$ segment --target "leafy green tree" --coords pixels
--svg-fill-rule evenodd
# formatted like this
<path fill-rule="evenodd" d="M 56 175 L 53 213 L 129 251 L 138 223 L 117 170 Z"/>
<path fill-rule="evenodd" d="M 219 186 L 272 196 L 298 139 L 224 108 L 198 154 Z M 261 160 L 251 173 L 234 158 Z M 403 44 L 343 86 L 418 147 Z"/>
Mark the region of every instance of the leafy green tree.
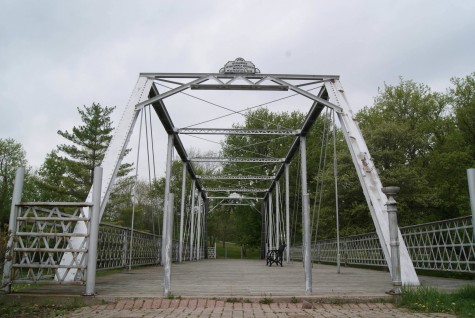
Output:
<path fill-rule="evenodd" d="M 451 176 L 460 176 L 463 169 L 456 160 L 464 160 L 464 154 L 453 143 L 460 145 L 460 139 L 455 128 L 453 118 L 450 114 L 446 95 L 432 91 L 427 85 L 401 80 L 398 85 L 385 85 L 376 98 L 372 109 L 367 107 L 358 113 L 357 117 L 369 148 L 384 185 L 397 185 L 402 188 L 398 198 L 400 213 L 400 224 L 404 225 L 436 220 L 446 217 L 458 216 L 459 212 L 455 204 L 446 204 L 459 195 L 462 188 L 459 182 L 455 182 L 457 188 L 449 190 L 447 186 L 447 180 L 455 181 Z"/>
<path fill-rule="evenodd" d="M 454 108 L 457 125 L 461 132 L 465 141 L 465 146 L 470 150 L 472 158 L 475 162 L 475 72 L 474 72 L 464 78 L 452 78 L 451 82 L 455 86 L 449 89 L 449 95 Z"/>
<path fill-rule="evenodd" d="M 10 210 L 15 176 L 18 167 L 25 167 L 27 163 L 26 158 L 26 154 L 21 144 L 16 142 L 14 139 L 10 138 L 2 139 L 1 137 L 0 142 L 0 231 L 9 221 Z"/>

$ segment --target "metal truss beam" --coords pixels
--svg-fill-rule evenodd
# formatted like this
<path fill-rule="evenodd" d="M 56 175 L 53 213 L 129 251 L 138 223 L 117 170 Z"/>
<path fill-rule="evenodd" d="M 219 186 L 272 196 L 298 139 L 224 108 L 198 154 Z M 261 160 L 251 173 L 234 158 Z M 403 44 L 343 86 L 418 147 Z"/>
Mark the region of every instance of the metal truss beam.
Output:
<path fill-rule="evenodd" d="M 253 193 L 268 192 L 268 189 L 250 188 L 205 188 L 202 190 L 209 192 L 248 192 Z"/>
<path fill-rule="evenodd" d="M 272 91 L 288 91 L 289 87 L 286 85 L 240 85 L 218 84 L 194 84 L 189 87 L 193 90 L 249 90 Z"/>
<path fill-rule="evenodd" d="M 217 128 L 181 128 L 176 130 L 176 133 L 181 134 L 197 134 L 220 135 L 269 135 L 292 136 L 299 135 L 302 130 L 284 129 L 241 129 L 237 128 L 233 129 Z"/>
<path fill-rule="evenodd" d="M 283 163 L 285 160 L 285 158 L 238 158 L 234 157 L 230 158 L 222 157 L 195 157 L 188 159 L 192 162 L 213 162 L 234 163 Z"/>
<path fill-rule="evenodd" d="M 211 200 L 215 199 L 213 200 L 260 200 L 264 199 L 260 197 L 251 197 L 247 196 L 235 197 L 216 197 L 218 196 L 211 197 L 211 196 L 207 198 Z"/>
<path fill-rule="evenodd" d="M 196 176 L 196 178 L 204 180 L 274 180 L 276 176 L 221 176 L 205 175 L 203 176 Z"/>
<path fill-rule="evenodd" d="M 192 78 L 213 77 L 218 79 L 223 78 L 227 78 L 231 79 L 237 77 L 242 77 L 248 79 L 264 79 L 268 77 L 278 78 L 284 80 L 314 80 L 312 81 L 321 80 L 338 80 L 340 76 L 336 75 L 317 75 L 295 74 L 264 74 L 260 73 L 250 74 L 242 74 L 220 73 L 140 73 L 140 77 L 141 76 L 147 77 L 152 79 L 173 78 L 182 78 L 180 79 Z"/>

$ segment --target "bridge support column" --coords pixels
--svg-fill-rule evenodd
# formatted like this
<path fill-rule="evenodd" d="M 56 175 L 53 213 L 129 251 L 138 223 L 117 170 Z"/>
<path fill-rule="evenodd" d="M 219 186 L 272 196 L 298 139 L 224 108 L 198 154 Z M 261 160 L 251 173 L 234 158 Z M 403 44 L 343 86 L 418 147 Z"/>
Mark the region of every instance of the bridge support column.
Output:
<path fill-rule="evenodd" d="M 16 204 L 20 203 L 22 198 L 24 179 L 25 171 L 25 167 L 21 167 L 16 170 L 16 173 L 10 213 L 8 233 L 9 237 L 8 239 L 4 265 L 2 284 L 4 293 L 11 293 L 11 273 L 13 262 L 13 252 L 14 236 L 16 233 L 16 229 L 17 213 Z"/>
<path fill-rule="evenodd" d="M 96 270 L 97 262 L 97 255 L 98 239 L 100 218 L 101 200 L 102 177 L 103 171 L 102 167 L 95 167 L 94 172 L 92 200 L 93 204 L 92 211 L 90 215 L 89 237 L 88 241 L 87 264 L 86 289 L 84 296 L 91 296 L 95 295 Z"/>
<path fill-rule="evenodd" d="M 266 228 L 267 224 L 266 223 L 266 204 L 265 200 L 261 200 L 261 234 L 260 255 L 261 259 L 265 259 L 266 255 L 266 232 L 267 234 Z"/>
<path fill-rule="evenodd" d="M 303 256 L 304 261 L 305 281 L 305 294 L 312 294 L 312 270 L 311 247 L 310 220 L 309 207 L 309 196 L 307 188 L 307 178 L 306 155 L 306 136 L 300 136 L 300 143 L 301 165 L 301 181 L 302 197 L 303 231 L 303 249 L 304 247 Z"/>
<path fill-rule="evenodd" d="M 273 193 L 269 192 L 268 199 L 268 238 L 269 250 L 274 249 L 273 234 L 273 218 L 272 198 L 272 194 Z"/>
<path fill-rule="evenodd" d="M 164 202 L 162 226 L 162 239 L 161 260 L 161 264 L 163 267 L 165 256 L 164 247 L 166 243 L 165 238 L 167 235 L 168 211 L 169 211 L 168 202 L 170 190 L 170 185 L 172 165 L 172 157 L 174 137 L 173 134 L 169 134 L 168 137 L 167 155 L 166 168 L 165 187 Z"/>
<path fill-rule="evenodd" d="M 204 258 L 207 259 L 208 259 L 208 238 L 207 233 L 208 235 L 207 226 L 208 221 L 209 203 L 209 199 L 206 199 L 204 202 L 204 224 L 203 228 L 204 248 Z"/>
<path fill-rule="evenodd" d="M 202 199 L 201 195 L 202 193 L 200 190 L 198 193 L 198 207 L 197 226 L 197 233 L 196 252 L 196 259 L 199 260 L 200 260 L 201 256 L 200 249 L 201 251 L 201 228 L 202 224 L 201 224 L 202 204 Z"/>
<path fill-rule="evenodd" d="M 391 269 L 393 288 L 388 292 L 391 294 L 396 294 L 398 295 L 402 293 L 401 286 L 402 288 L 401 273 L 400 257 L 399 242 L 398 227 L 397 216 L 397 203 L 393 197 L 399 192 L 400 188 L 393 186 L 389 187 L 383 187 L 382 192 L 387 195 L 388 199 L 387 203 L 386 203 L 388 215 L 391 253 L 391 263 L 392 271 Z"/>
<path fill-rule="evenodd" d="M 286 242 L 287 246 L 286 251 L 286 259 L 287 265 L 290 261 L 290 250 L 291 246 L 290 233 L 290 210 L 289 189 L 289 165 L 287 162 L 285 165 L 285 197 L 286 219 Z"/>
<path fill-rule="evenodd" d="M 469 189 L 470 199 L 471 205 L 472 221 L 473 239 L 475 242 L 475 168 L 472 168 L 467 170 L 468 185 Z"/>
<path fill-rule="evenodd" d="M 171 294 L 171 274 L 172 252 L 172 240 L 173 222 L 174 206 L 173 208 L 174 202 L 174 195 L 170 192 L 168 200 L 168 211 L 167 223 L 166 225 L 167 229 L 165 239 L 165 245 L 163 250 L 165 251 L 164 270 L 164 296 L 167 297 Z"/>
<path fill-rule="evenodd" d="M 192 199 L 190 215 L 191 219 L 190 230 L 190 237 L 189 256 L 189 260 L 192 261 L 193 259 L 194 252 L 193 248 L 194 240 L 194 226 L 195 198 L 195 194 L 196 180 L 192 180 L 192 184 L 191 197 L 192 195 L 191 201 Z"/>
<path fill-rule="evenodd" d="M 276 231 L 276 246 L 277 248 L 280 247 L 281 242 L 280 233 L 280 207 L 279 200 L 280 190 L 280 186 L 279 181 L 276 181 L 275 188 L 275 199 L 276 219 L 275 225 Z"/>
<path fill-rule="evenodd" d="M 181 263 L 183 260 L 183 237 L 184 219 L 185 207 L 186 177 L 186 163 L 184 162 L 183 161 L 182 180 L 181 201 L 180 212 L 180 223 L 179 244 L 179 262 Z"/>

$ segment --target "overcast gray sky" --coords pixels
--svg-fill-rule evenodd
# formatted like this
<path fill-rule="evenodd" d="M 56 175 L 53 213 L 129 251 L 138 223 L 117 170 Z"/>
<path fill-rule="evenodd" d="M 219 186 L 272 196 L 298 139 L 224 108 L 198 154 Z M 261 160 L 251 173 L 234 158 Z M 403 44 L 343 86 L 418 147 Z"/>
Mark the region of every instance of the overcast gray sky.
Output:
<path fill-rule="evenodd" d="M 76 108 L 94 102 L 117 107 L 113 119 L 117 123 L 140 72 L 216 72 L 228 61 L 240 57 L 250 60 L 264 73 L 335 74 L 340 76 L 353 108 L 358 109 L 371 104 L 379 89 L 384 83 L 395 84 L 400 76 L 427 84 L 435 90 L 444 91 L 451 77 L 464 77 L 475 70 L 475 1 L 467 0 L 450 1 L 432 0 L 289 1 L 176 1 L 140 0 L 128 1 L 0 0 L 0 138 L 13 138 L 24 146 L 29 164 L 37 168 L 41 165 L 46 154 L 64 140 L 57 134 L 58 129 L 69 130 L 80 123 Z"/>

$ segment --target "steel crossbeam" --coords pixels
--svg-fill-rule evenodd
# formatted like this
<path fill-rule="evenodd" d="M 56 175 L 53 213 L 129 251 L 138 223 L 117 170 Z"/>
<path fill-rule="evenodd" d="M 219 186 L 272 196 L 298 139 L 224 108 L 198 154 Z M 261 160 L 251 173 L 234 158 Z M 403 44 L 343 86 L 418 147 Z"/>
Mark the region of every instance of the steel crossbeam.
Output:
<path fill-rule="evenodd" d="M 268 189 L 252 188 L 205 188 L 204 191 L 211 192 L 248 192 L 255 193 L 264 192 L 268 192 Z"/>
<path fill-rule="evenodd" d="M 244 129 L 236 128 L 232 129 L 218 128 L 182 128 L 175 130 L 179 134 L 188 134 L 192 135 L 197 134 L 220 135 L 269 135 L 290 136 L 294 136 L 300 134 L 300 130 L 290 129 Z"/>
<path fill-rule="evenodd" d="M 260 90 L 265 91 L 263 90 L 272 91 L 286 91 L 290 88 L 286 85 L 240 85 L 218 84 L 194 84 L 189 87 L 193 90 Z"/>
<path fill-rule="evenodd" d="M 208 199 L 213 200 L 213 199 L 216 200 L 262 200 L 262 198 L 260 197 L 250 197 L 246 196 L 234 197 L 219 197 L 213 196 L 215 197 L 209 196 Z"/>
<path fill-rule="evenodd" d="M 219 176 L 219 175 L 214 176 L 212 175 L 207 175 L 199 176 L 198 174 L 197 179 L 208 180 L 274 180 L 276 176 L 256 176 L 258 175 L 252 176 L 234 176 L 228 175 L 230 176 L 223 175 Z"/>
<path fill-rule="evenodd" d="M 285 159 L 286 158 L 246 158 L 228 157 L 230 158 L 224 157 L 195 157 L 190 159 L 191 162 L 212 162 L 235 163 L 283 163 Z"/>

